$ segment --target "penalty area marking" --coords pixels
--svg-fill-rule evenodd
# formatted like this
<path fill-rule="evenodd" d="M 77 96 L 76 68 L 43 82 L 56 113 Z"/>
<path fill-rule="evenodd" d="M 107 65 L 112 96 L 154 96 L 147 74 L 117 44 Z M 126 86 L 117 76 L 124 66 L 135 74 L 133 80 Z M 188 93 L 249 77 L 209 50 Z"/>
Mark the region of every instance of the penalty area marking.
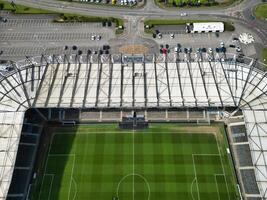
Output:
<path fill-rule="evenodd" d="M 41 188 L 38 199 L 40 199 L 41 194 L 43 187 L 44 177 L 47 176 L 52 176 L 52 182 L 54 179 L 55 174 L 48 174 L 46 173 L 47 169 L 48 159 L 50 157 L 65 157 L 63 156 L 68 157 L 73 157 L 73 161 L 72 164 L 70 180 L 69 185 L 70 183 L 68 194 L 68 200 L 70 199 L 70 195 L 72 184 L 73 181 L 76 185 L 75 190 L 75 195 L 73 199 L 73 200 L 75 199 L 77 194 L 76 195 L 77 191 L 77 184 L 73 177 L 74 170 L 76 158 L 76 154 L 48 154 L 46 161 L 45 169 L 45 173 L 44 173 L 41 185 Z M 50 199 L 50 195 L 51 191 L 49 191 L 49 196 L 48 200 Z M 51 184 L 50 186 L 50 190 L 52 190 Z"/>
<path fill-rule="evenodd" d="M 196 177 L 195 177 L 192 182 L 191 185 L 190 190 L 191 188 L 191 195 L 193 200 L 195 200 L 193 193 L 193 185 L 195 181 L 196 183 Z"/>
<path fill-rule="evenodd" d="M 148 190 L 148 196 L 147 200 L 150 200 L 150 194 L 151 192 L 149 183 L 145 177 L 139 174 L 133 173 L 131 174 L 125 175 L 120 181 L 118 184 L 116 194 L 117 192 L 117 198 L 119 198 L 119 189 L 122 182 L 127 178 L 131 176 L 137 176 L 144 180 L 147 186 Z"/>

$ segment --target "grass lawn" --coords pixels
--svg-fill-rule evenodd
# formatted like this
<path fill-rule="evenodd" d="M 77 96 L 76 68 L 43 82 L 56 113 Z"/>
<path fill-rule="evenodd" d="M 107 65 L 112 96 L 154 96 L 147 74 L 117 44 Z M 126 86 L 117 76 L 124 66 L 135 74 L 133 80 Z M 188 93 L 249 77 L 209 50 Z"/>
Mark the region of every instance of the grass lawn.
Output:
<path fill-rule="evenodd" d="M 267 3 L 264 3 L 259 5 L 255 8 L 254 12 L 255 16 L 259 19 L 266 20 L 267 18 Z"/>
<path fill-rule="evenodd" d="M 262 57 L 264 64 L 266 64 L 267 66 L 267 48 L 264 48 L 262 51 Z"/>
<path fill-rule="evenodd" d="M 14 8 L 11 4 L 11 3 L 1 0 L 0 1 L 0 9 L 3 10 L 9 10 L 16 14 L 52 14 L 57 13 L 57 12 L 46 10 L 34 8 L 21 5 L 15 4 Z"/>
<path fill-rule="evenodd" d="M 201 127 L 193 126 L 185 126 L 174 124 L 151 124 L 149 129 L 135 132 L 131 131 L 119 130 L 116 124 L 85 125 L 71 128 L 56 128 L 47 159 L 33 189 L 33 199 L 45 200 L 50 199 L 62 200 L 73 199 L 86 200 L 90 199 L 105 200 L 117 197 L 121 200 L 135 199 L 140 200 L 166 200 L 177 199 L 234 200 L 238 199 L 235 179 L 233 175 L 232 165 L 226 152 L 227 146 L 222 129 L 214 126 Z"/>

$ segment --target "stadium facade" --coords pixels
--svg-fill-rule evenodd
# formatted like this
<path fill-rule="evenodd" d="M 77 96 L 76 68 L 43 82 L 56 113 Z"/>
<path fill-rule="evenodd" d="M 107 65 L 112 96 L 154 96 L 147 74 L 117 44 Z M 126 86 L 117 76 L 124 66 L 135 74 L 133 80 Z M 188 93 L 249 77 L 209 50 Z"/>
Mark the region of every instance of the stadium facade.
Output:
<path fill-rule="evenodd" d="M 118 110 L 126 109 L 130 110 L 165 109 L 181 108 L 186 109 L 191 108 L 216 109 L 222 111 L 224 120 L 229 119 L 241 110 L 244 123 L 246 127 L 248 140 L 235 144 L 238 145 L 248 144 L 252 159 L 252 166 L 239 166 L 237 170 L 241 174 L 247 170 L 252 171 L 257 183 L 258 191 L 247 192 L 243 187 L 242 194 L 246 199 L 265 199 L 267 195 L 267 136 L 267 113 L 266 109 L 267 97 L 267 79 L 266 74 L 257 68 L 258 61 L 248 58 L 240 61 L 233 57 L 229 56 L 214 58 L 185 57 L 181 59 L 175 54 L 167 55 L 145 55 L 64 55 L 42 56 L 23 60 L 12 64 L 12 71 L 1 74 L 0 87 L 0 114 L 1 118 L 0 139 L 0 200 L 6 200 L 13 173 L 24 119 L 24 114 L 28 109 L 51 108 L 66 108 Z M 227 112 L 227 108 L 232 108 L 233 112 Z"/>

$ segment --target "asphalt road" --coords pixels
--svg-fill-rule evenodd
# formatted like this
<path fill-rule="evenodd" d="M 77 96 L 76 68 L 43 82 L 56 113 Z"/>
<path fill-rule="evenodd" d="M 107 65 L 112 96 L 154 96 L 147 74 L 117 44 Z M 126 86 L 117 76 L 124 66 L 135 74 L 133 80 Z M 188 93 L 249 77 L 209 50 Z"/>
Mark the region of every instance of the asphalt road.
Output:
<path fill-rule="evenodd" d="M 252 8 L 261 2 L 261 0 L 244 0 L 240 3 L 229 7 L 222 8 L 218 7 L 216 8 L 186 9 L 170 9 L 166 10 L 158 7 L 155 5 L 154 0 L 148 0 L 145 6 L 141 8 L 137 9 L 121 7 L 115 7 L 100 5 L 84 4 L 72 2 L 59 1 L 55 0 L 16 0 L 17 3 L 38 8 L 54 10 L 53 11 L 74 13 L 86 15 L 103 16 L 111 16 L 123 18 L 132 17 L 132 19 L 139 17 L 146 18 L 183 18 L 180 14 L 185 12 L 189 15 L 185 18 L 192 18 L 205 19 L 209 18 L 233 20 L 239 22 L 253 30 L 262 40 L 262 44 L 267 47 L 267 26 L 266 22 L 262 22 L 258 20 L 256 20 L 252 13 Z"/>
<path fill-rule="evenodd" d="M 176 9 L 164 10 L 158 7 L 154 4 L 154 0 L 148 0 L 145 6 L 138 9 L 134 9 L 117 7 L 97 6 L 89 4 L 83 4 L 52 0 L 15 0 L 18 3 L 38 8 L 49 9 L 57 11 L 72 12 L 85 15 L 106 16 L 113 16 L 125 19 L 125 25 L 126 29 L 123 35 L 116 38 L 114 34 L 110 34 L 110 30 L 103 28 L 101 24 L 83 23 L 68 23 L 60 24 L 51 22 L 54 16 L 46 15 L 35 15 L 34 18 L 29 15 L 8 15 L 8 23 L 1 23 L 0 45 L 4 53 L 3 57 L 19 58 L 24 55 L 34 55 L 44 53 L 54 53 L 61 52 L 64 45 L 72 46 L 74 43 L 84 50 L 89 47 L 96 50 L 101 46 L 108 43 L 112 46 L 115 52 L 121 46 L 127 44 L 145 44 L 153 52 L 158 52 L 158 45 L 165 42 L 171 45 L 173 41 L 168 41 L 169 35 L 166 40 L 156 41 L 149 37 L 144 36 L 144 32 L 143 21 L 148 18 L 203 19 L 209 19 L 233 21 L 237 27 L 238 31 L 234 33 L 236 34 L 241 31 L 252 31 L 256 33 L 258 37 L 255 37 L 259 45 L 266 45 L 267 32 L 266 23 L 261 21 L 256 20 L 252 13 L 252 8 L 262 1 L 258 0 L 245 0 L 241 3 L 228 8 L 200 9 L 199 10 L 193 9 Z M 89 41 L 92 34 L 101 34 L 103 38 L 100 42 L 96 41 Z M 231 34 L 229 37 L 226 33 L 218 39 L 226 42 L 228 37 L 231 39 Z M 193 47 L 193 43 L 184 39 L 184 45 Z M 208 46 L 213 47 L 217 45 L 218 41 L 216 39 L 215 42 L 207 43 Z M 189 15 L 185 17 L 180 17 L 185 11 Z M 177 36 L 177 40 L 181 40 L 181 36 Z M 204 44 L 195 42 L 199 46 Z M 240 29 L 241 25 L 245 27 Z"/>

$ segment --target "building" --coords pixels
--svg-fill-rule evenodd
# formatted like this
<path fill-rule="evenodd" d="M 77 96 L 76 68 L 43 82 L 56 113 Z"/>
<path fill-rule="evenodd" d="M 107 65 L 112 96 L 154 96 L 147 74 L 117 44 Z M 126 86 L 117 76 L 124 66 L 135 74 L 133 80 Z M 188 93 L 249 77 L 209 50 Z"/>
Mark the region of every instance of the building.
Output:
<path fill-rule="evenodd" d="M 223 32 L 224 30 L 224 23 L 222 22 L 205 22 L 203 23 L 187 23 L 186 26 L 186 32 L 189 33 L 200 33 L 217 32 Z"/>
<path fill-rule="evenodd" d="M 94 113 L 101 112 L 98 116 L 104 117 L 103 110 L 115 111 L 120 112 L 124 109 L 129 111 L 138 109 L 142 110 L 150 116 L 149 110 L 154 112 L 159 109 L 164 109 L 164 117 L 174 117 L 176 113 L 168 114 L 167 110 L 176 109 L 207 109 L 207 113 L 218 113 L 215 117 L 219 117 L 221 113 L 225 113 L 224 118 L 228 116 L 231 126 L 238 125 L 245 125 L 248 136 L 241 141 L 237 139 L 233 146 L 237 152 L 247 153 L 251 158 L 247 160 L 237 159 L 237 174 L 245 185 L 241 187 L 244 196 L 251 200 L 266 199 L 267 195 L 267 109 L 267 78 L 265 73 L 257 68 L 257 61 L 247 58 L 243 64 L 228 55 L 224 60 L 180 61 L 174 56 L 178 54 L 169 54 L 165 55 L 145 55 L 143 60 L 136 56 L 131 59 L 127 54 L 127 59 L 123 59 L 123 55 L 64 55 L 42 56 L 24 60 L 13 63 L 14 70 L 6 72 L 4 76 L 0 76 L 0 116 L 1 120 L 0 127 L 0 200 L 4 200 L 11 196 L 17 199 L 23 199 L 25 189 L 22 184 L 14 191 L 9 190 L 12 179 L 19 179 L 29 180 L 31 168 L 27 166 L 15 167 L 15 163 L 22 133 L 27 132 L 23 128 L 24 123 L 29 126 L 28 121 L 24 121 L 25 112 L 30 109 L 40 113 L 40 117 L 47 118 L 39 109 L 47 109 L 49 118 L 60 114 L 51 114 L 51 109 L 59 109 L 65 112 L 68 109 L 91 109 Z M 238 110 L 242 110 L 242 116 L 237 116 Z M 30 127 L 31 134 L 38 131 Z M 235 110 L 229 113 L 226 108 Z M 159 120 L 151 113 L 155 120 Z M 242 118 L 243 122 L 236 121 Z M 236 135 L 242 135 L 239 131 Z"/>

